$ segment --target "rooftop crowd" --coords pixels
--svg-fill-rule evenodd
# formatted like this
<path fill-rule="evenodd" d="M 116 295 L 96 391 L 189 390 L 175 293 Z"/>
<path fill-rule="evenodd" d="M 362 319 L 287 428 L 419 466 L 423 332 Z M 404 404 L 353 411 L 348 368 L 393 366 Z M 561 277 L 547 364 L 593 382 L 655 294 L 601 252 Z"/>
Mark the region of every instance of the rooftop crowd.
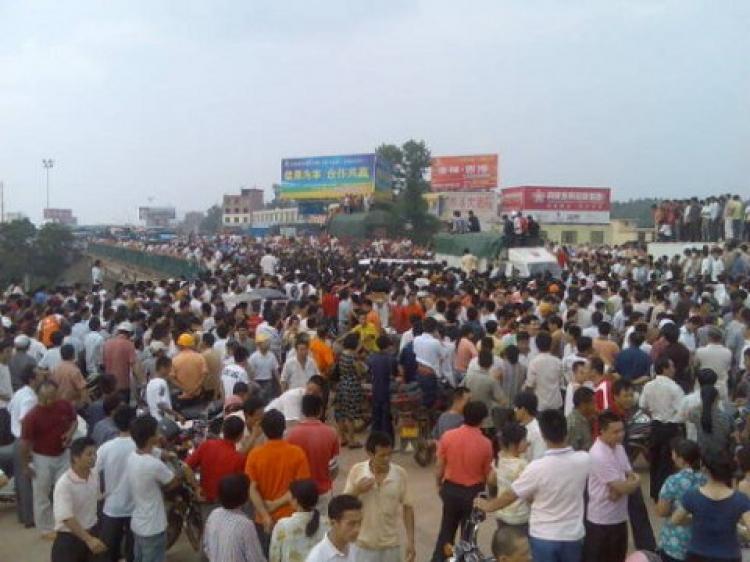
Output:
<path fill-rule="evenodd" d="M 329 237 L 256 241 L 238 236 L 180 239 L 162 245 L 157 252 L 197 259 L 207 270 L 199 279 L 165 279 L 104 288 L 102 266 L 92 268 L 92 285 L 25 291 L 11 283 L 0 305 L 0 469 L 14 480 L 18 521 L 52 542 L 51 560 L 165 560 L 168 524 L 165 503 L 171 489 L 183 485 L 194 488 L 203 515 L 202 556 L 209 561 L 445 561 L 460 527 L 476 508 L 486 512 L 495 527 L 491 555 L 503 561 L 606 561 L 641 560 L 741 560 L 750 520 L 750 427 L 746 422 L 750 380 L 750 252 L 734 230 L 725 240 L 669 259 L 632 248 L 558 248 L 561 277 L 509 278 L 475 270 L 467 259 L 465 268 L 361 258 L 428 258 L 429 252 L 406 241 L 377 240 L 353 247 Z M 434 478 L 443 513 L 432 552 L 416 552 L 415 526 L 419 516 L 408 473 L 398 460 L 400 422 L 391 396 L 409 383 L 419 390 L 421 406 L 434 413 L 435 467 L 421 469 L 425 478 Z M 224 413 L 221 433 L 194 448 L 178 471 L 159 431 L 167 420 L 181 421 L 190 407 L 220 400 Z M 367 458 L 336 478 L 342 449 L 364 449 Z M 648 485 L 633 465 L 640 455 L 648 460 Z M 639 443 L 637 431 L 649 432 Z"/>

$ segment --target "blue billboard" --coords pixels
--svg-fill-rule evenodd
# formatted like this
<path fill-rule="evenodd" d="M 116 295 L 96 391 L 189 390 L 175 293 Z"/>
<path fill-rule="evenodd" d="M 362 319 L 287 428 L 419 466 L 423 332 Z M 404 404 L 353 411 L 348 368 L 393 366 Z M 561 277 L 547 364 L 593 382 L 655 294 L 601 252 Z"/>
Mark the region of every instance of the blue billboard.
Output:
<path fill-rule="evenodd" d="M 281 198 L 299 200 L 322 200 L 341 199 L 347 195 L 367 195 L 383 189 L 385 185 L 390 189 L 390 181 L 387 177 L 390 167 L 377 164 L 375 154 L 349 155 L 283 159 L 281 169 L 282 180 L 281 187 Z"/>

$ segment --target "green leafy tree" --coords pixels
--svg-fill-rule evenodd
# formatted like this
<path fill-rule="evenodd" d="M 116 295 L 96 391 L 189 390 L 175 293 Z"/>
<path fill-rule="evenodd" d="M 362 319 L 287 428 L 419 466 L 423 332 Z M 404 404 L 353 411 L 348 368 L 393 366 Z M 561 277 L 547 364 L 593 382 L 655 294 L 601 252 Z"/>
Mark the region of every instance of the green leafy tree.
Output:
<path fill-rule="evenodd" d="M 223 211 L 221 206 L 217 205 L 214 205 L 206 211 L 205 216 L 200 224 L 200 232 L 203 234 L 216 234 L 222 228 L 222 219 Z"/>
<path fill-rule="evenodd" d="M 27 219 L 23 219 L 0 224 L 0 276 L 4 283 L 12 281 L 21 281 L 25 273 L 31 273 L 29 263 L 33 256 L 33 248 L 36 235 L 36 227 Z"/>
<path fill-rule="evenodd" d="M 409 140 L 400 147 L 395 145 L 383 144 L 376 151 L 377 155 L 390 161 L 394 167 L 394 186 L 400 188 L 395 203 L 388 209 L 391 215 L 392 223 L 392 231 L 402 235 L 407 235 L 416 242 L 424 244 L 428 242 L 439 227 L 439 220 L 428 213 L 428 205 L 422 196 L 431 189 L 429 182 L 424 179 L 425 170 L 431 165 L 431 152 L 424 141 Z"/>
<path fill-rule="evenodd" d="M 32 254 L 32 271 L 38 277 L 50 282 L 57 278 L 71 262 L 74 254 L 74 240 L 71 230 L 66 226 L 48 222 L 37 231 Z"/>
<path fill-rule="evenodd" d="M 70 229 L 63 225 L 48 223 L 38 230 L 27 218 L 23 220 L 0 224 L 0 280 L 5 284 L 12 281 L 21 282 L 27 274 L 34 283 L 50 283 L 55 282 L 75 257 L 74 238 Z"/>

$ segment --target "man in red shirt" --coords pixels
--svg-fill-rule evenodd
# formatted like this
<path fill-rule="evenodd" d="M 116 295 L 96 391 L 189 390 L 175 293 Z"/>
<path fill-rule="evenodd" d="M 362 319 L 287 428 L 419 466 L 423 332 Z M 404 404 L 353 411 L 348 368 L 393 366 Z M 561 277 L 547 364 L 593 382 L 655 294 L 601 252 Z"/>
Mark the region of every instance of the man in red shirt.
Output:
<path fill-rule="evenodd" d="M 129 322 L 122 322 L 117 327 L 117 335 L 109 339 L 104 343 L 103 350 L 103 361 L 106 373 L 114 375 L 117 380 L 117 390 L 125 402 L 129 404 L 130 396 L 130 377 L 135 365 L 136 357 L 136 352 L 134 344 L 130 339 L 133 332 L 133 325 Z"/>
<path fill-rule="evenodd" d="M 245 456 L 237 451 L 237 444 L 243 436 L 245 426 L 241 418 L 234 416 L 225 418 L 222 428 L 223 439 L 210 439 L 203 442 L 197 448 L 186 460 L 186 464 L 193 470 L 197 470 L 200 474 L 200 485 L 202 494 L 205 501 L 201 503 L 201 512 L 204 523 L 212 510 L 218 506 L 218 486 L 222 477 L 231 474 L 243 473 Z"/>
<path fill-rule="evenodd" d="M 326 326 L 329 330 L 337 327 L 339 299 L 332 285 L 328 285 L 321 300 L 321 306 L 323 310 L 326 321 Z"/>
<path fill-rule="evenodd" d="M 493 454 L 492 444 L 482 433 L 480 427 L 488 412 L 486 404 L 476 401 L 469 401 L 463 410 L 464 424 L 458 428 L 445 432 L 438 442 L 436 476 L 443 507 L 441 525 L 432 561 L 441 562 L 446 559 L 446 547 L 453 544 L 456 532 L 472 512 L 474 498 L 484 489 L 487 477 L 490 473 Z"/>
<path fill-rule="evenodd" d="M 54 538 L 54 519 L 50 498 L 54 485 L 70 466 L 67 448 L 77 425 L 77 414 L 70 401 L 58 399 L 57 386 L 52 380 L 45 380 L 39 386 L 37 391 L 39 403 L 28 412 L 22 421 L 21 450 L 22 467 L 32 479 L 34 522 L 44 538 Z"/>
<path fill-rule="evenodd" d="M 322 398 L 317 395 L 307 394 L 302 397 L 302 409 L 303 419 L 289 431 L 286 438 L 288 442 L 296 445 L 303 449 L 307 457 L 310 469 L 311 477 L 315 481 L 319 495 L 318 510 L 325 513 L 332 494 L 332 481 L 335 476 L 337 458 L 340 452 L 338 435 L 333 428 L 320 421 L 323 405 Z"/>

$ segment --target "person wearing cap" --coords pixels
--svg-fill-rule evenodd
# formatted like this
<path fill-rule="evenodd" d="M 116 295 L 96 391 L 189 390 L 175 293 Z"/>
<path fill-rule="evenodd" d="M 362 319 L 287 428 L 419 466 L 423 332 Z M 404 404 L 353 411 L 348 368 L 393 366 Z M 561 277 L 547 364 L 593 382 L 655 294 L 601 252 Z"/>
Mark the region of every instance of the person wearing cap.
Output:
<path fill-rule="evenodd" d="M 11 384 L 14 392 L 20 389 L 23 385 L 21 378 L 24 371 L 30 367 L 36 368 L 37 364 L 36 360 L 29 354 L 29 350 L 31 343 L 31 339 L 26 335 L 22 334 L 15 337 L 13 343 L 14 347 L 14 351 L 8 363 L 8 367 L 11 375 Z"/>
<path fill-rule="evenodd" d="M 117 334 L 105 342 L 102 351 L 102 359 L 105 372 L 114 375 L 117 380 L 117 390 L 125 402 L 129 403 L 130 399 L 131 379 L 136 363 L 136 352 L 135 347 L 131 339 L 134 329 L 131 323 L 126 321 L 121 323 L 116 327 Z"/>
<path fill-rule="evenodd" d="M 188 333 L 183 333 L 178 337 L 176 342 L 179 349 L 178 353 L 172 360 L 172 374 L 173 380 L 183 393 L 178 397 L 182 400 L 194 400 L 201 397 L 203 383 L 208 373 L 208 367 L 204 357 L 194 349 L 194 336 Z"/>

